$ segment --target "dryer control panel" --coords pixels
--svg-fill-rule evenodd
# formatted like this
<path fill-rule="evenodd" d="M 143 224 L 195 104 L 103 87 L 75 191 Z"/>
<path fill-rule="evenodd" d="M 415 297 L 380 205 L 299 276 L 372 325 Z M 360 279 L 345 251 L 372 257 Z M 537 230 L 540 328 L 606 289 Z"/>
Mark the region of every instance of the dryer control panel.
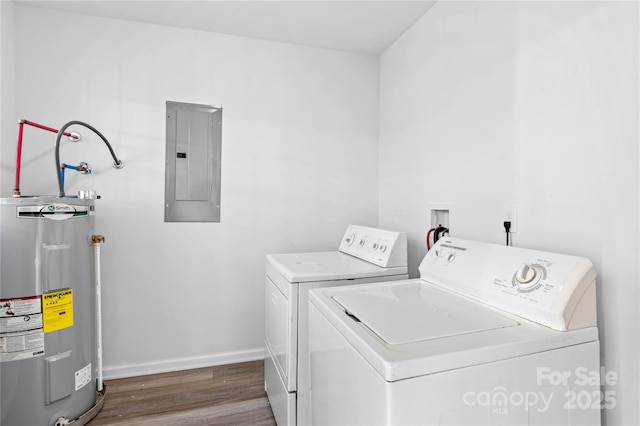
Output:
<path fill-rule="evenodd" d="M 591 262 L 586 258 L 446 237 L 438 241 L 425 257 L 420 266 L 421 279 L 475 299 L 486 304 L 557 330 L 568 330 L 596 325 L 596 313 L 595 270 Z"/>
<path fill-rule="evenodd" d="M 406 234 L 402 232 L 391 231 L 361 226 L 355 225 L 349 225 L 339 247 L 339 251 L 367 261 L 381 267 L 407 267 L 407 241 Z"/>

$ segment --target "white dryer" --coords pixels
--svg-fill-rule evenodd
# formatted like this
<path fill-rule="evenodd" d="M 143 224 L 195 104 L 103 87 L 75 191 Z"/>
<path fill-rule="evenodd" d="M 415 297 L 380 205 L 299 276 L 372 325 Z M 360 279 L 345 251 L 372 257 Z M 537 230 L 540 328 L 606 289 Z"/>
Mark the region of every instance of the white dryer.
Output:
<path fill-rule="evenodd" d="M 407 242 L 405 233 L 351 225 L 347 229 L 337 251 L 302 253 L 272 254 L 266 257 L 265 320 L 265 387 L 274 416 L 278 425 L 305 425 L 310 423 L 309 398 L 308 303 L 308 293 L 310 289 L 334 286 L 342 286 L 393 280 L 403 280 L 408 278 L 407 256 Z"/>
<path fill-rule="evenodd" d="M 616 402 L 606 400 L 600 392 L 599 345 L 596 321 L 596 274 L 590 261 L 583 258 L 444 237 L 438 242 L 421 262 L 419 279 L 344 288 L 317 289 L 310 292 L 309 322 L 312 424 L 317 425 L 333 424 L 356 425 L 494 425 L 501 424 L 600 425 L 600 406 Z"/>

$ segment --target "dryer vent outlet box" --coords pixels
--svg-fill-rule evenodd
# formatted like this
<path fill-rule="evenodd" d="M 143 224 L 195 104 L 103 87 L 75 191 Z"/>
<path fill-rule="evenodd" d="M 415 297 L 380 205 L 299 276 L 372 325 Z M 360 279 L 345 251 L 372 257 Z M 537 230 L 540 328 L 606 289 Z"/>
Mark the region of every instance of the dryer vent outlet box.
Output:
<path fill-rule="evenodd" d="M 166 101 L 166 153 L 165 176 L 165 222 L 220 222 L 221 136 L 221 125 L 222 107 Z"/>

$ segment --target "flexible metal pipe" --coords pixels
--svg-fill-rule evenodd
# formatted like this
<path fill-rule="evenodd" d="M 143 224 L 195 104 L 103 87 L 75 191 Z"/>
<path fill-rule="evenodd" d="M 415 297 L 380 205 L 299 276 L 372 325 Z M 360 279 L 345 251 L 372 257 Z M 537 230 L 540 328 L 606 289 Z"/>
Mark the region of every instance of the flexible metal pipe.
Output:
<path fill-rule="evenodd" d="M 114 160 L 113 166 L 117 168 L 123 168 L 123 162 L 117 158 L 113 149 L 107 139 L 96 129 L 92 126 L 81 121 L 75 121 L 75 120 L 67 123 L 59 129 L 56 139 L 55 152 L 55 167 L 58 183 L 59 192 L 57 196 L 61 198 L 65 196 L 64 190 L 64 186 L 61 175 L 59 171 L 60 163 L 60 157 L 59 153 L 60 143 L 62 136 L 65 135 L 65 130 L 72 125 L 80 125 L 85 127 L 92 131 L 103 140 L 110 152 Z"/>

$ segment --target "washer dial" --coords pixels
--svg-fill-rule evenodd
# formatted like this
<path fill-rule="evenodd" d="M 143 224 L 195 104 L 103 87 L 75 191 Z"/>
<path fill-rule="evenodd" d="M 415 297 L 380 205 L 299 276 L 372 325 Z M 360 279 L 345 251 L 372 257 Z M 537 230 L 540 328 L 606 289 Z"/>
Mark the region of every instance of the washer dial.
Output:
<path fill-rule="evenodd" d="M 542 265 L 536 264 L 523 263 L 515 272 L 512 279 L 512 285 L 520 292 L 530 292 L 535 290 L 542 285 L 542 280 L 546 278 L 546 270 Z"/>
<path fill-rule="evenodd" d="M 345 240 L 347 246 L 351 246 L 355 240 L 355 234 L 350 234 Z"/>
<path fill-rule="evenodd" d="M 518 283 L 523 284 L 529 284 L 532 280 L 536 278 L 537 273 L 535 269 L 529 264 L 523 263 L 516 272 L 515 278 Z"/>

